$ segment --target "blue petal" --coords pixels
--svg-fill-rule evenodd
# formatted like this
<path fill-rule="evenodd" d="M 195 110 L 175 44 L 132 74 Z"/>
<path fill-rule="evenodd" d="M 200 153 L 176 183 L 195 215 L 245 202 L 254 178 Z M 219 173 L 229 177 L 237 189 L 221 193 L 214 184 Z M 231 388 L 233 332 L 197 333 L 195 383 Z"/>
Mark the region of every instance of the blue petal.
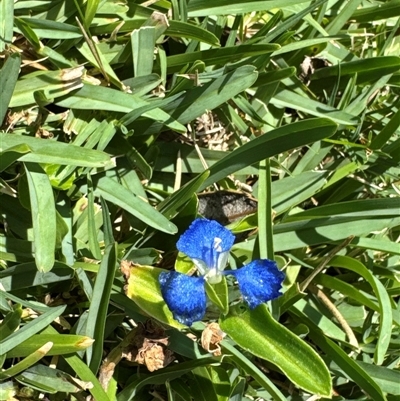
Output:
<path fill-rule="evenodd" d="M 230 274 L 235 276 L 238 282 L 240 292 L 241 292 L 246 303 L 249 305 L 250 309 L 253 309 L 262 303 L 272 300 L 282 295 L 279 291 L 281 289 L 285 274 L 278 269 L 276 264 L 273 260 L 265 259 L 263 260 L 256 260 L 237 270 L 233 271 L 226 271 L 225 274 Z"/>
<path fill-rule="evenodd" d="M 231 232 L 216 221 L 201 218 L 193 221 L 190 227 L 182 234 L 177 243 L 177 249 L 191 258 L 203 261 L 209 269 L 215 268 L 222 269 L 226 266 L 218 266 L 218 260 L 220 255 L 225 252 L 228 252 L 233 245 L 235 237 Z"/>
<path fill-rule="evenodd" d="M 184 274 L 173 271 L 171 272 L 162 272 L 159 276 L 159 280 L 162 295 L 168 307 L 173 314 L 174 319 L 183 324 L 191 326 L 193 322 L 202 320 L 206 310 L 206 296 L 203 277 L 196 277 L 188 276 Z"/>

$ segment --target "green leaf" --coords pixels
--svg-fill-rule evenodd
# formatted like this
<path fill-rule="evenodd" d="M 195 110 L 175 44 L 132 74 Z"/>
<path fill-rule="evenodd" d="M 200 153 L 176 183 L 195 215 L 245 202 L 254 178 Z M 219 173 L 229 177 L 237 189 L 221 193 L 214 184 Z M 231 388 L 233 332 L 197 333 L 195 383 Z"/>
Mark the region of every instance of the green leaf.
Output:
<path fill-rule="evenodd" d="M 33 30 L 38 37 L 50 39 L 67 39 L 82 38 L 82 33 L 78 27 L 63 22 L 63 23 L 55 21 L 40 19 L 29 17 L 20 17 L 19 20 L 22 21 Z"/>
<path fill-rule="evenodd" d="M 287 399 L 282 393 L 268 377 L 253 363 L 227 340 L 223 340 L 221 343 L 221 346 L 224 351 L 224 357 L 228 358 L 234 362 L 239 366 L 260 385 L 272 396 L 275 401 L 286 401 Z"/>
<path fill-rule="evenodd" d="M 6 314 L 3 320 L 0 324 L 0 337 L 2 340 L 7 338 L 10 335 L 19 327 L 21 320 L 22 313 L 22 309 L 21 305 L 15 305 L 13 311 Z"/>
<path fill-rule="evenodd" d="M 317 101 L 301 95 L 289 90 L 282 89 L 271 98 L 271 103 L 281 107 L 290 107 L 296 110 L 299 110 L 314 116 L 321 117 L 329 117 L 330 119 L 338 124 L 349 125 L 355 125 L 359 123 L 359 119 L 357 117 L 345 112 L 341 111 Z"/>
<path fill-rule="evenodd" d="M 13 34 L 13 27 L 14 5 L 14 0 L 3 0 L 0 4 L 0 54 L 5 50 L 6 46 L 12 44 Z M 0 88 L 3 88 L 1 84 L 0 83 Z M 0 117 L 0 125 L 2 121 Z"/>
<path fill-rule="evenodd" d="M 1 126 L 5 117 L 7 110 L 9 104 L 12 97 L 15 86 L 18 78 L 20 67 L 21 62 L 21 58 L 18 53 L 14 53 L 9 56 L 0 71 L 0 86 L 1 90 L 0 109 L 0 126 Z M 0 4 L 0 10 L 10 1 L 6 0 Z M 3 42 L 2 40 L 4 37 L 0 34 L 0 47 Z M 0 33 L 2 31 L 1 27 L 2 25 L 0 20 Z"/>
<path fill-rule="evenodd" d="M 254 56 L 263 55 L 267 53 L 271 53 L 279 49 L 279 45 L 275 44 L 258 44 L 248 45 L 242 45 L 231 47 L 219 48 L 169 56 L 167 58 L 167 69 L 169 73 L 174 72 L 178 72 L 184 65 L 195 62 L 200 60 L 206 64 L 204 65 L 224 65 L 230 62 L 238 61 L 244 58 Z"/>
<path fill-rule="evenodd" d="M 68 355 L 64 356 L 65 361 L 69 364 L 78 377 L 85 382 L 93 383 L 93 387 L 89 388 L 89 390 L 93 397 L 97 401 L 111 401 L 102 387 L 99 382 L 97 378 L 85 363 L 81 359 L 79 356 L 74 354 L 75 355 Z"/>
<path fill-rule="evenodd" d="M 177 233 L 177 227 L 159 212 L 151 206 L 144 200 L 132 193 L 127 189 L 109 177 L 103 177 L 95 181 L 95 195 L 101 196 L 106 200 L 114 204 L 119 206 L 125 210 L 138 218 L 150 226 L 161 231 L 171 234 Z"/>
<path fill-rule="evenodd" d="M 145 313 L 154 318 L 173 327 L 180 329 L 185 327 L 173 319 L 171 311 L 167 307 L 163 298 L 162 299 L 161 291 L 159 286 L 158 277 L 163 270 L 146 266 L 136 266 L 131 268 L 126 291 L 126 295 L 134 301 Z"/>
<path fill-rule="evenodd" d="M 86 2 L 85 13 L 85 20 L 84 20 L 86 27 L 90 27 L 92 21 L 95 16 L 98 9 L 99 8 L 100 0 L 89 0 Z"/>
<path fill-rule="evenodd" d="M 78 88 L 82 87 L 82 82 L 83 66 L 65 69 L 54 71 L 42 71 L 25 75 L 17 81 L 13 95 L 11 99 L 9 107 L 18 107 L 36 104 L 35 93 L 42 91 L 45 98 L 49 99 L 50 104 L 54 98 L 57 98 L 63 96 Z"/>
<path fill-rule="evenodd" d="M 57 227 L 56 222 L 56 213 L 53 190 L 47 175 L 39 165 L 32 163 L 25 163 L 25 168 L 29 189 L 30 205 L 32 216 L 34 244 L 35 250 L 35 262 L 39 272 L 47 272 L 52 269 L 55 261 L 55 251 Z"/>
<path fill-rule="evenodd" d="M 7 337 L 5 341 L 3 341 L 0 350 L 0 356 L 11 351 L 18 346 L 26 340 L 32 338 L 32 335 L 42 330 L 49 325 L 52 321 L 58 317 L 65 311 L 66 305 L 62 306 L 51 308 L 40 316 L 32 321 L 26 324 L 21 328 L 17 331 Z M 32 351 L 27 354 L 28 355 L 48 341 L 43 341 L 39 346 L 35 346 Z"/>
<path fill-rule="evenodd" d="M 381 77 L 385 75 L 399 71 L 400 67 L 400 58 L 393 56 L 384 56 L 382 57 L 376 57 L 358 60 L 340 64 L 340 69 L 336 66 L 328 67 L 316 70 L 310 77 L 311 81 L 317 81 L 321 79 L 325 81 L 331 77 L 336 79 L 340 73 L 340 77 L 357 74 L 357 83 L 375 82 L 377 77 Z"/>
<path fill-rule="evenodd" d="M 221 318 L 220 323 L 221 329 L 225 332 L 239 345 L 256 356 L 267 360 L 279 367 L 294 384 L 307 391 L 320 396 L 331 397 L 332 383 L 328 369 L 317 353 L 305 342 L 272 318 L 265 305 L 260 306 L 255 309 L 243 311 L 238 307 L 225 317 Z"/>
<path fill-rule="evenodd" d="M 154 46 L 156 38 L 156 28 L 153 26 L 144 26 L 137 30 L 133 30 L 131 36 L 131 40 L 135 77 L 143 76 L 148 75 L 152 73 L 154 57 Z"/>
<path fill-rule="evenodd" d="M 4 150 L 4 151 L 0 152 L 0 172 L 3 171 L 12 164 L 25 154 L 31 152 L 31 149 L 25 144 L 20 144 Z"/>
<path fill-rule="evenodd" d="M 0 381 L 10 377 L 14 376 L 27 369 L 36 363 L 46 355 L 53 346 L 53 342 L 47 342 L 41 347 L 25 358 L 11 367 L 1 372 L 0 373 Z"/>
<path fill-rule="evenodd" d="M 182 362 L 173 366 L 165 368 L 150 375 L 142 375 L 139 377 L 135 375 L 133 381 L 119 393 L 116 399 L 118 401 L 128 401 L 133 400 L 135 396 L 142 387 L 149 384 L 163 384 L 167 381 L 180 377 L 196 368 L 200 366 L 205 366 L 213 364 L 220 364 L 215 359 L 207 358 L 200 359 Z"/>
<path fill-rule="evenodd" d="M 375 363 L 378 365 L 382 364 L 390 342 L 392 327 L 392 315 L 391 300 L 384 286 L 362 263 L 355 259 L 350 257 L 337 255 L 329 262 L 333 266 L 337 266 L 346 268 L 356 272 L 363 277 L 371 286 L 373 288 L 378 300 L 380 308 L 380 315 L 379 334 L 375 351 L 374 356 Z"/>
<path fill-rule="evenodd" d="M 95 343 L 86 351 L 86 355 L 89 367 L 95 373 L 98 371 L 103 355 L 104 332 L 111 291 L 115 274 L 117 261 L 116 256 L 117 251 L 115 243 L 110 243 L 106 248 L 96 278 L 88 314 L 85 334 L 95 340 Z"/>
<path fill-rule="evenodd" d="M 201 174 L 197 176 L 176 191 L 163 201 L 158 204 L 157 209 L 166 217 L 170 219 L 174 217 L 178 213 L 179 209 L 193 197 L 193 194 L 197 192 L 199 188 L 208 177 L 210 172 L 206 171 Z"/>
<path fill-rule="evenodd" d="M 280 8 L 305 2 L 305 0 L 277 0 L 275 1 L 271 0 L 267 2 L 263 2 L 251 0 L 220 0 L 214 4 L 206 0 L 191 0 L 188 5 L 188 17 L 202 17 L 212 15 L 246 14 L 251 10 L 252 12 L 259 11 L 267 12 L 269 10 L 276 8 Z"/>
<path fill-rule="evenodd" d="M 90 346 L 94 341 L 90 338 L 85 336 L 69 334 L 46 334 L 42 333 L 32 335 L 24 341 L 20 342 L 14 348 L 7 352 L 7 358 L 24 357 L 28 357 L 37 351 L 41 347 L 50 342 L 54 345 L 48 350 L 47 355 L 58 355 L 69 354 L 83 350 Z"/>
<path fill-rule="evenodd" d="M 216 284 L 211 284 L 206 280 L 206 289 L 207 295 L 212 302 L 217 306 L 224 315 L 228 313 L 229 309 L 228 294 L 228 288 L 225 277 L 222 277 L 222 281 Z"/>
<path fill-rule="evenodd" d="M 11 151 L 19 146 L 25 146 L 31 150 L 31 152 L 22 154 L 19 160 L 26 162 L 44 163 L 42 162 L 66 165 L 70 165 L 86 167 L 104 167 L 112 165 L 110 158 L 106 153 L 100 151 L 88 149 L 70 144 L 68 144 L 57 141 L 10 134 L 0 133 L 0 152 Z"/>
<path fill-rule="evenodd" d="M 388 19 L 400 15 L 400 0 L 392 0 L 383 3 L 374 5 L 373 2 L 371 7 L 363 7 L 355 11 L 350 19 L 360 22 L 367 22 Z"/>
<path fill-rule="evenodd" d="M 34 388 L 51 394 L 55 394 L 59 392 L 75 393 L 82 390 L 84 386 L 90 387 L 91 383 L 77 383 L 76 379 L 62 371 L 43 365 L 37 365 L 30 368 L 15 378 L 19 382 L 23 385 L 27 385 Z"/>
<path fill-rule="evenodd" d="M 130 95 L 113 89 L 100 86 L 85 85 L 73 94 L 62 99 L 56 99 L 56 103 L 61 107 L 74 108 L 80 110 L 105 110 L 128 113 L 137 108 L 141 107 L 148 106 L 148 102 L 134 95 Z M 157 108 L 143 113 L 143 116 L 159 122 L 178 132 L 186 132 L 186 129 L 183 125 L 172 119 L 170 115 Z"/>
<path fill-rule="evenodd" d="M 44 286 L 48 284 L 69 280 L 74 276 L 74 270 L 66 264 L 56 261 L 51 271 L 44 274 L 38 271 L 34 262 L 22 263 L 0 271 L 0 276 L 1 282 L 5 291 L 14 291 L 19 289 L 28 288 L 40 285 Z"/>
<path fill-rule="evenodd" d="M 392 369 L 388 367 L 380 366 L 373 365 L 373 364 L 360 361 L 357 361 L 357 364 L 361 366 L 364 371 L 372 377 L 382 390 L 383 392 L 391 394 L 398 396 L 400 395 L 400 385 L 399 387 L 400 379 L 400 371 Z"/>
<path fill-rule="evenodd" d="M 371 399 L 378 401 L 386 401 L 386 398 L 382 392 L 381 388 L 375 382 L 370 375 L 369 375 L 361 368 L 359 364 L 347 355 L 345 351 L 331 340 L 325 336 L 323 332 L 313 323 L 303 315 L 301 320 L 307 319 L 307 325 L 310 330 L 309 334 L 314 343 L 326 353 L 332 361 L 333 360 L 350 378 L 354 382 L 359 386 L 368 394 Z M 301 313 L 292 310 L 296 315 L 301 316 Z"/>
<path fill-rule="evenodd" d="M 241 169 L 266 158 L 273 156 L 299 146 L 303 146 L 310 143 L 332 136 L 336 131 L 337 125 L 329 119 L 321 118 L 317 118 L 289 124 L 271 131 L 249 142 L 238 148 L 210 168 L 210 176 L 202 187 L 204 188 L 216 182 Z"/>

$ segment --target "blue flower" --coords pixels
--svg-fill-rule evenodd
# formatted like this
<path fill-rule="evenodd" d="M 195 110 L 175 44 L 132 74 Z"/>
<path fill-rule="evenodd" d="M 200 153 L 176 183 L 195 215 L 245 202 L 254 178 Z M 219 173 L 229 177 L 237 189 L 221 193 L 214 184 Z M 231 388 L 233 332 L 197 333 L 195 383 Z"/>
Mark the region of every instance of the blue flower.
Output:
<path fill-rule="evenodd" d="M 262 259 L 253 261 L 241 269 L 228 271 L 225 273 L 232 275 L 237 279 L 240 292 L 242 293 L 243 298 L 252 310 L 260 304 L 279 297 L 281 295 L 280 291 L 285 274 L 277 268 L 276 262 L 268 259 Z"/>
<path fill-rule="evenodd" d="M 206 309 L 206 295 L 204 285 L 204 277 L 192 277 L 173 271 L 175 272 L 162 272 L 159 277 L 159 282 L 161 286 L 162 295 L 169 308 L 173 313 L 174 319 L 185 325 L 191 326 L 194 321 L 202 320 Z"/>
<path fill-rule="evenodd" d="M 234 242 L 235 237 L 231 232 L 216 221 L 204 219 L 196 219 L 186 231 L 182 234 L 177 243 L 177 249 L 191 258 L 196 266 L 201 275 L 205 276 L 210 283 L 217 283 L 221 281 L 222 277 L 222 272 L 226 265 L 230 250 Z"/>
<path fill-rule="evenodd" d="M 192 277 L 175 271 L 160 273 L 159 280 L 162 295 L 168 307 L 173 314 L 174 319 L 181 323 L 189 326 L 195 321 L 202 320 L 206 311 L 205 279 L 212 284 L 220 282 L 223 275 L 233 275 L 236 279 L 244 300 L 252 309 L 263 303 L 281 296 L 280 290 L 285 276 L 278 268 L 274 261 L 266 259 L 253 261 L 247 265 L 237 270 L 230 270 L 224 271 L 233 242 L 235 237 L 230 231 L 215 221 L 204 219 L 196 219 L 191 225 L 188 230 L 183 233 L 177 243 L 178 250 L 184 253 L 192 259 L 200 274 L 200 277 Z"/>

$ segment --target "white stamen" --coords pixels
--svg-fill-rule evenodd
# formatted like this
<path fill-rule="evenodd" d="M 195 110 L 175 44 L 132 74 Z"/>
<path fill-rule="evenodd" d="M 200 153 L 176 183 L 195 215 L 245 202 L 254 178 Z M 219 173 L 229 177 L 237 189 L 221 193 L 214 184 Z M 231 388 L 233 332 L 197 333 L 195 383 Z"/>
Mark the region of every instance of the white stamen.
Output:
<path fill-rule="evenodd" d="M 222 239 L 218 237 L 215 237 L 214 239 L 214 243 L 213 248 L 218 252 L 222 252 L 222 246 L 221 248 Z"/>

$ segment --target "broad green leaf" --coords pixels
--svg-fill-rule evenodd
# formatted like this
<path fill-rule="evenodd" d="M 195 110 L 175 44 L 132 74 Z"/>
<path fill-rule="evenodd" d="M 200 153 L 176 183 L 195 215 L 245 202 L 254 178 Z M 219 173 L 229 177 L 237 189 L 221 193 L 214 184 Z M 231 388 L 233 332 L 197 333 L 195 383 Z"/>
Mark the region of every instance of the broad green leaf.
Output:
<path fill-rule="evenodd" d="M 52 270 L 45 274 L 38 272 L 38 271 L 34 262 L 22 263 L 0 271 L 0 276 L 1 282 L 5 291 L 14 291 L 19 289 L 28 288 L 40 285 L 46 285 L 51 283 L 55 283 L 72 279 L 75 270 L 63 263 L 56 261 Z"/>
<path fill-rule="evenodd" d="M 308 171 L 298 175 L 285 177 L 279 180 L 273 181 L 271 185 L 272 199 L 272 209 L 278 214 L 288 210 L 315 195 L 325 184 L 327 180 L 328 172 L 320 171 Z"/>
<path fill-rule="evenodd" d="M 134 301 L 145 313 L 170 326 L 180 329 L 185 327 L 173 319 L 172 314 L 165 303 L 164 299 L 162 298 L 161 291 L 159 286 L 158 277 L 162 270 L 156 268 L 145 266 L 136 266 L 131 268 L 126 291 L 126 295 Z"/>
<path fill-rule="evenodd" d="M 30 205 L 32 216 L 34 244 L 35 250 L 35 262 L 39 272 L 47 272 L 52 269 L 55 261 L 56 234 L 57 230 L 56 219 L 56 212 L 53 191 L 49 179 L 47 175 L 40 166 L 34 163 L 25 163 L 25 168 L 29 189 Z"/>
<path fill-rule="evenodd" d="M 194 173 L 203 174 L 205 173 L 203 164 L 202 164 L 198 154 L 193 146 L 171 142 L 163 144 L 162 148 L 162 152 L 159 153 L 155 161 L 154 170 L 157 171 L 173 173 L 176 171 L 177 155 L 179 151 L 182 161 L 182 173 Z M 217 150 L 202 148 L 201 153 L 210 167 L 226 156 L 231 153 Z M 248 166 L 240 170 L 239 174 L 257 174 L 257 168 L 252 166 Z M 207 173 L 209 175 L 208 170 Z"/>
<path fill-rule="evenodd" d="M 319 44 L 328 42 L 329 41 L 339 40 L 345 38 L 342 36 L 325 36 L 325 37 L 309 39 L 301 40 L 293 42 L 283 46 L 279 49 L 273 52 L 271 56 L 272 57 L 290 52 L 308 47 L 311 47 Z"/>
<path fill-rule="evenodd" d="M 0 54 L 4 51 L 6 47 L 12 43 L 13 35 L 13 27 L 14 5 L 14 0 L 3 0 L 0 4 Z M 0 124 L 2 120 L 0 117 Z M 2 88 L 1 84 L 0 88 Z"/>
<path fill-rule="evenodd" d="M 215 46 L 219 46 L 219 40 L 213 33 L 197 25 L 181 21 L 173 20 L 168 20 L 169 26 L 165 32 L 165 35 L 178 38 L 186 38 L 209 44 Z M 125 20 L 124 25 L 120 26 L 120 21 L 108 23 L 91 28 L 91 33 L 94 35 L 101 35 L 113 32 L 119 26 L 119 32 L 130 33 L 134 30 L 141 28 L 146 21 L 146 18 L 139 18 L 131 20 Z M 151 14 L 147 17 L 151 17 Z"/>
<path fill-rule="evenodd" d="M 26 154 L 32 151 L 31 150 L 26 144 L 20 144 L 6 149 L 0 153 L 0 172 L 3 171 L 12 164 L 25 154 Z"/>
<path fill-rule="evenodd" d="M 355 11 L 356 11 L 362 0 L 352 0 L 354 1 L 348 2 L 341 7 L 340 11 L 330 22 L 326 28 L 327 33 L 333 35 L 337 34 L 340 30 L 348 21 L 352 16 Z"/>
<path fill-rule="evenodd" d="M 133 61 L 135 77 L 143 76 L 148 75 L 152 73 L 154 57 L 154 46 L 156 38 L 156 28 L 153 26 L 145 26 L 138 29 L 132 31 L 131 38 Z"/>
<path fill-rule="evenodd" d="M 54 71 L 41 71 L 25 75 L 17 81 L 9 106 L 12 108 L 36 104 L 35 96 L 35 92 L 42 91 L 44 96 L 52 103 L 52 99 L 64 96 L 72 91 L 82 87 L 82 82 L 83 66 L 65 69 Z"/>
<path fill-rule="evenodd" d="M 328 369 L 317 353 L 305 342 L 272 318 L 265 305 L 260 306 L 255 309 L 243 311 L 238 307 L 225 317 L 220 318 L 221 329 L 225 332 L 239 345 L 256 356 L 267 360 L 279 367 L 294 384 L 311 393 L 322 396 L 331 397 L 332 383 Z"/>
<path fill-rule="evenodd" d="M 209 173 L 210 172 L 206 171 L 194 178 L 171 195 L 163 201 L 158 204 L 157 208 L 162 214 L 168 218 L 174 217 L 178 212 L 181 207 L 192 198 L 204 181 L 208 178 Z"/>
<path fill-rule="evenodd" d="M 379 149 L 386 145 L 390 138 L 396 131 L 400 125 L 400 103 L 397 103 L 398 110 L 393 115 L 390 120 L 383 128 L 380 132 L 373 140 L 370 146 L 371 149 Z"/>
<path fill-rule="evenodd" d="M 7 111 L 8 106 L 12 97 L 19 73 L 21 61 L 21 57 L 18 53 L 14 53 L 9 56 L 0 71 L 0 86 L 1 90 L 0 109 L 0 127 L 2 124 Z M 2 27 L 6 28 L 0 20 L 0 49 L 3 42 L 4 36 L 1 35 Z M 0 10 L 5 11 L 7 10 L 3 10 L 4 6 L 7 9 L 9 1 L 5 0 L 0 5 Z"/>
<path fill-rule="evenodd" d="M 18 238 L 7 237 L 3 235 L 0 235 L 0 252 L 1 258 L 8 261 L 19 262 L 25 262 L 32 261 L 34 257 L 33 254 L 33 245 L 31 241 L 16 239 Z"/>
<path fill-rule="evenodd" d="M 95 16 L 98 9 L 99 8 L 100 0 L 89 0 L 86 2 L 85 13 L 85 20 L 84 20 L 86 27 L 90 27 L 92 21 Z"/>
<path fill-rule="evenodd" d="M 400 379 L 400 371 L 392 369 L 388 367 L 380 366 L 373 365 L 373 364 L 360 361 L 357 361 L 357 365 L 358 363 L 366 373 L 370 375 L 379 386 L 383 392 L 391 394 L 398 396 L 400 395 L 400 385 L 399 387 Z"/>

